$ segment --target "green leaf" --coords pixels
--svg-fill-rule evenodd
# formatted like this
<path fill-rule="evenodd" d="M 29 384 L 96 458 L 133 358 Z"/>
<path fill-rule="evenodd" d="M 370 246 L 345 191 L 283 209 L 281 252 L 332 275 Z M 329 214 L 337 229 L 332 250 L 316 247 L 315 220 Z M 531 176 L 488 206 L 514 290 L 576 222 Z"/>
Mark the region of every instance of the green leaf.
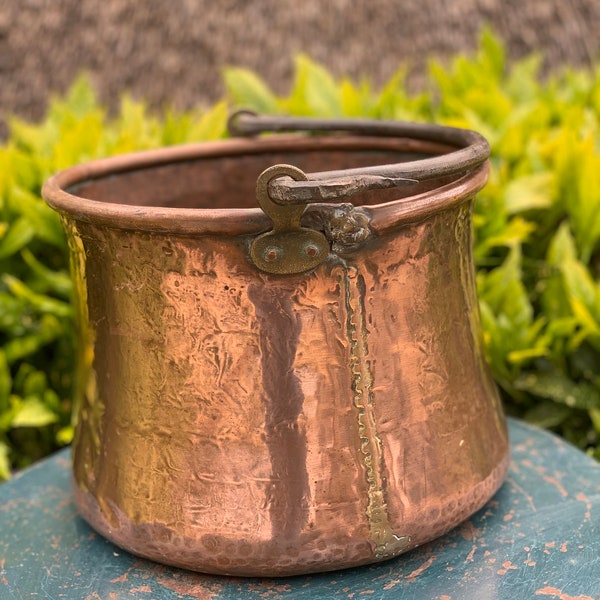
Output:
<path fill-rule="evenodd" d="M 56 440 L 59 445 L 64 446 L 69 444 L 72 442 L 74 435 L 74 430 L 73 426 L 69 425 L 59 429 L 56 435 Z"/>
<path fill-rule="evenodd" d="M 595 280 L 588 268 L 576 258 L 576 249 L 567 225 L 562 225 L 552 241 L 548 254 L 548 263 L 554 267 L 554 272 L 547 281 L 542 296 L 543 306 L 550 316 L 564 318 L 572 317 L 578 328 L 571 331 L 568 347 L 569 351 L 574 352 L 585 339 L 600 349 L 600 285 Z"/>
<path fill-rule="evenodd" d="M 43 161 L 37 154 L 32 155 L 19 150 L 13 146 L 8 147 L 8 164 L 4 166 L 10 172 L 10 181 L 6 191 L 9 191 L 13 185 L 18 185 L 26 189 L 32 190 L 40 188 L 43 182 L 44 174 L 42 171 Z"/>
<path fill-rule="evenodd" d="M 0 291 L 0 333 L 4 334 L 8 339 L 15 337 L 19 337 L 28 331 L 30 323 L 28 320 L 29 316 L 27 309 L 27 303 L 6 291 Z"/>
<path fill-rule="evenodd" d="M 600 408 L 593 408 L 589 410 L 589 412 L 595 431 L 600 434 Z M 600 454 L 599 457 L 597 458 L 600 458 Z"/>
<path fill-rule="evenodd" d="M 553 273 L 548 279 L 541 284 L 542 293 L 541 296 L 541 302 L 542 310 L 550 321 L 549 328 L 553 330 L 555 335 L 559 337 L 570 337 L 574 333 L 576 326 L 576 321 L 572 317 L 572 312 L 570 303 L 561 278 L 559 274 Z"/>
<path fill-rule="evenodd" d="M 575 306 L 579 306 L 583 310 L 589 313 L 592 320 L 595 320 L 596 304 L 597 294 L 596 285 L 592 276 L 588 269 L 581 262 L 574 260 L 564 260 L 560 267 L 565 285 L 565 289 L 575 312 L 576 312 Z"/>
<path fill-rule="evenodd" d="M 32 230 L 36 236 L 44 241 L 63 249 L 65 245 L 65 237 L 60 222 L 58 214 L 47 205 L 41 198 L 18 186 L 14 186 L 11 190 L 9 196 L 10 205 L 26 220 L 30 230 Z M 31 236 L 26 243 L 30 241 L 33 236 Z"/>
<path fill-rule="evenodd" d="M 344 116 L 351 117 L 363 117 L 370 114 L 372 109 L 372 94 L 368 82 L 363 82 L 361 86 L 356 86 L 348 79 L 343 79 L 340 85 L 339 94 L 342 112 Z"/>
<path fill-rule="evenodd" d="M 50 424 L 55 423 L 58 419 L 57 415 L 50 410 L 36 397 L 30 397 L 24 399 L 15 401 L 15 407 L 11 425 L 15 428 L 28 427 L 43 427 Z"/>
<path fill-rule="evenodd" d="M 12 378 L 4 350 L 0 348 L 0 414 L 9 409 L 9 399 L 12 387 Z"/>
<path fill-rule="evenodd" d="M 5 229 L 5 233 L 0 239 L 0 260 L 10 257 L 26 246 L 33 238 L 36 232 L 34 227 L 27 218 L 22 217 L 18 219 Z"/>
<path fill-rule="evenodd" d="M 514 63 L 510 71 L 507 75 L 506 88 L 512 98 L 521 103 L 529 103 L 538 99 L 540 94 L 540 82 L 538 74 L 542 65 L 543 59 L 541 54 L 535 53 L 524 58 Z"/>
<path fill-rule="evenodd" d="M 582 261 L 587 262 L 600 241 L 600 151 L 597 146 L 597 141 L 590 137 L 579 145 L 579 154 L 577 188 L 578 203 L 569 206 L 569 210 L 572 216 L 573 228 L 581 253 Z"/>
<path fill-rule="evenodd" d="M 185 113 L 181 114 L 170 108 L 165 115 L 162 130 L 160 144 L 166 146 L 180 144 L 184 143 L 188 141 L 187 135 L 189 131 L 194 118 L 191 113 Z"/>
<path fill-rule="evenodd" d="M 11 339 L 4 344 L 4 351 L 8 364 L 11 365 L 21 360 L 34 354 L 43 347 L 58 339 L 61 335 L 65 335 L 65 329 L 54 315 L 44 315 L 39 323 L 37 331 Z"/>
<path fill-rule="evenodd" d="M 555 186 L 554 179 L 554 175 L 551 171 L 541 173 L 533 173 L 516 178 L 510 181 L 506 187 L 504 197 L 505 206 L 508 214 L 520 213 L 534 209 L 543 209 L 552 206 Z"/>
<path fill-rule="evenodd" d="M 401 66 L 386 83 L 380 93 L 374 107 L 374 116 L 380 119 L 392 119 L 396 118 L 396 114 L 397 106 L 404 100 L 404 88 L 407 71 L 406 67 Z"/>
<path fill-rule="evenodd" d="M 328 71 L 305 55 L 301 54 L 296 57 L 296 70 L 294 87 L 291 96 L 284 104 L 292 113 L 313 115 L 323 117 L 330 117 L 341 116 L 343 112 L 340 97 L 340 93 L 334 79 Z"/>
<path fill-rule="evenodd" d="M 513 380 L 524 366 L 535 358 L 544 357 L 549 354 L 549 340 L 541 334 L 547 324 L 543 316 L 535 318 L 534 309 L 522 280 L 522 255 L 520 246 L 516 245 L 511 248 L 507 257 L 501 265 L 487 273 L 479 272 L 477 279 L 486 353 L 494 375 L 499 381 L 504 389 L 511 393 Z"/>
<path fill-rule="evenodd" d="M 26 285 L 15 277 L 6 273 L 0 277 L 14 295 L 26 301 L 37 311 L 41 313 L 53 315 L 59 317 L 71 317 L 73 312 L 70 304 L 44 295 L 35 293 Z"/>
<path fill-rule="evenodd" d="M 212 109 L 205 111 L 200 119 L 191 125 L 187 137 L 187 141 L 203 141 L 214 140 L 222 138 L 227 134 L 227 122 L 229 114 L 228 104 L 224 101 L 216 104 Z"/>
<path fill-rule="evenodd" d="M 493 32 L 489 27 L 484 27 L 480 36 L 480 49 L 478 55 L 479 60 L 484 69 L 491 71 L 498 79 L 504 74 L 505 62 L 505 51 L 501 40 Z"/>
<path fill-rule="evenodd" d="M 36 281 L 40 283 L 38 287 L 56 294 L 65 299 L 70 299 L 72 291 L 72 281 L 70 276 L 66 271 L 50 269 L 37 259 L 30 250 L 24 249 L 21 253 L 23 260 L 32 271 L 35 277 Z"/>
<path fill-rule="evenodd" d="M 229 67 L 224 70 L 224 78 L 227 91 L 237 106 L 255 111 L 264 114 L 275 114 L 279 112 L 279 107 L 277 99 L 264 82 L 258 75 L 247 69 L 236 67 Z"/>
<path fill-rule="evenodd" d="M 10 453 L 10 450 L 6 443 L 0 440 L 0 481 L 10 479 L 11 475 L 11 465 L 9 457 Z"/>
<path fill-rule="evenodd" d="M 547 257 L 548 264 L 559 268 L 566 262 L 576 260 L 577 252 L 573 238 L 571 234 L 569 224 L 564 221 L 559 227 L 556 233 L 550 242 Z"/>
<path fill-rule="evenodd" d="M 524 374 L 515 381 L 515 386 L 519 389 L 568 407 L 584 410 L 600 409 L 600 389 L 585 382 L 576 383 L 557 371 L 547 373 L 541 372 Z"/>
<path fill-rule="evenodd" d="M 81 73 L 70 87 L 65 99 L 54 99 L 52 105 L 51 112 L 67 112 L 77 118 L 81 118 L 93 111 L 97 110 L 98 106 L 97 97 L 88 75 Z"/>
<path fill-rule="evenodd" d="M 543 347 L 535 347 L 521 350 L 515 350 L 508 353 L 507 356 L 508 361 L 514 364 L 522 364 L 531 361 L 531 359 L 543 357 L 548 355 L 548 350 Z M 538 321 L 538 327 L 543 326 L 543 321 Z"/>
<path fill-rule="evenodd" d="M 559 404 L 552 402 L 543 401 L 527 411 L 524 415 L 525 420 L 534 425 L 544 428 L 551 428 L 556 427 L 568 419 L 571 413 L 571 409 L 565 405 Z"/>
<path fill-rule="evenodd" d="M 34 371 L 28 375 L 23 385 L 22 392 L 24 396 L 43 396 L 43 395 L 47 388 L 47 377 L 45 373 L 40 371 Z"/>
<path fill-rule="evenodd" d="M 27 154 L 41 156 L 46 156 L 50 153 L 52 145 L 58 133 L 57 128 L 53 126 L 50 122 L 44 127 L 40 127 L 11 116 L 8 121 L 11 136 L 10 141 L 12 148 Z"/>
<path fill-rule="evenodd" d="M 597 368 L 600 363 L 600 351 L 595 349 L 588 344 L 584 344 L 577 349 L 573 354 L 570 362 L 573 370 L 572 375 L 578 379 L 582 378 L 591 382 L 594 382 L 596 386 L 600 388 L 600 369 Z"/>
<path fill-rule="evenodd" d="M 159 121 L 148 113 L 146 104 L 135 100 L 128 95 L 124 95 L 121 99 L 120 113 L 117 127 L 114 133 L 114 139 L 110 143 L 110 154 L 116 154 L 125 153 L 139 150 L 150 149 L 158 147 L 162 139 L 162 129 Z M 98 140 L 102 139 L 102 121 L 95 125 L 94 130 L 99 136 Z M 99 145 L 99 141 L 92 146 L 95 147 Z"/>
<path fill-rule="evenodd" d="M 492 309 L 495 314 L 506 319 L 507 326 L 520 337 L 533 319 L 533 309 L 522 281 L 521 261 L 522 257 L 520 246 L 516 245 L 511 248 L 507 257 L 501 266 L 489 272 L 484 278 L 480 278 L 480 297 L 485 300 Z"/>
<path fill-rule="evenodd" d="M 61 128 L 58 139 L 53 146 L 52 163 L 53 171 L 73 166 L 79 163 L 101 157 L 107 153 L 106 146 L 113 143 L 104 130 L 104 114 L 100 110 L 88 115 L 72 124 L 65 125 Z M 123 137 L 129 142 L 131 135 L 127 129 L 126 132 L 119 136 L 119 143 L 123 143 L 118 150 L 123 152 L 138 149 L 137 145 L 133 143 L 129 145 L 121 141 Z M 127 126 L 133 128 L 140 123 L 134 120 L 133 115 L 127 115 Z M 144 138 L 140 143 L 140 147 L 150 147 Z"/>
<path fill-rule="evenodd" d="M 425 92 L 414 95 L 409 93 L 406 83 L 407 68 L 402 64 L 385 84 L 377 97 L 371 99 L 368 104 L 371 117 L 379 119 L 410 121 L 423 121 L 431 119 L 431 112 L 432 98 Z"/>
<path fill-rule="evenodd" d="M 527 240 L 536 229 L 536 225 L 519 217 L 514 217 L 495 234 L 492 234 L 487 237 L 481 236 L 483 238 L 477 246 L 476 253 L 476 257 L 480 260 L 488 253 L 490 249 L 497 247 L 506 247 L 510 248 L 516 245 L 520 245 Z"/>

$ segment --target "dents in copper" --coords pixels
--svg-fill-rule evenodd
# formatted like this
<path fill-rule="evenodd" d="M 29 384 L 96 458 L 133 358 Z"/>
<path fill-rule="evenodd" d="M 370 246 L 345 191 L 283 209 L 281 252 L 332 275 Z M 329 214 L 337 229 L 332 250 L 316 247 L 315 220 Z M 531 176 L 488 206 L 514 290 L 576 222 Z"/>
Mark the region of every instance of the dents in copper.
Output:
<path fill-rule="evenodd" d="M 441 535 L 481 507 L 501 485 L 508 463 L 508 442 L 499 396 L 484 361 L 471 256 L 471 204 L 487 178 L 484 147 L 478 136 L 422 126 L 362 124 L 355 135 L 276 136 L 222 141 L 109 159 L 70 169 L 52 178 L 44 187 L 44 198 L 61 212 L 69 240 L 76 284 L 80 335 L 77 428 L 73 451 L 75 499 L 79 512 L 97 531 L 134 554 L 180 567 L 216 574 L 283 576 L 362 565 L 392 557 Z M 269 122 L 246 115 L 235 123 L 247 133 L 262 131 Z M 323 133 L 328 124 L 308 122 L 307 129 Z M 278 128 L 290 127 L 290 121 L 275 122 Z M 340 129 L 352 132 L 352 120 Z"/>

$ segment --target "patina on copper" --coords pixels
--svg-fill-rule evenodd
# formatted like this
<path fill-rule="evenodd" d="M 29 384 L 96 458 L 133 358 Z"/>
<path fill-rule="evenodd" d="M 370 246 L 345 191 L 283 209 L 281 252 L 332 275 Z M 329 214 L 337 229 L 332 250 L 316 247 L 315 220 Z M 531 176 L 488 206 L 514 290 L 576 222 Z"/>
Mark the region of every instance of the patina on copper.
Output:
<path fill-rule="evenodd" d="M 103 535 L 134 554 L 188 569 L 221 574 L 277 576 L 336 569 L 388 559 L 443 534 L 482 506 L 503 481 L 509 460 L 506 427 L 497 391 L 484 361 L 471 251 L 471 213 L 474 196 L 486 183 L 487 147 L 476 134 L 439 127 L 390 123 L 361 128 L 361 122 L 283 121 L 275 124 L 249 114 L 236 121 L 246 135 L 269 129 L 313 129 L 319 135 L 281 134 L 176 147 L 93 162 L 60 172 L 44 185 L 44 198 L 60 212 L 68 235 L 77 290 L 80 338 L 77 426 L 73 448 L 74 488 L 78 511 Z M 286 228 L 313 230 L 325 260 L 291 275 L 265 272 L 252 261 L 252 246 L 267 233 L 286 236 Z M 295 165 L 306 177 L 286 168 L 260 180 L 267 207 L 309 203 L 283 225 L 258 207 L 254 185 L 262 172 L 275 165 Z"/>

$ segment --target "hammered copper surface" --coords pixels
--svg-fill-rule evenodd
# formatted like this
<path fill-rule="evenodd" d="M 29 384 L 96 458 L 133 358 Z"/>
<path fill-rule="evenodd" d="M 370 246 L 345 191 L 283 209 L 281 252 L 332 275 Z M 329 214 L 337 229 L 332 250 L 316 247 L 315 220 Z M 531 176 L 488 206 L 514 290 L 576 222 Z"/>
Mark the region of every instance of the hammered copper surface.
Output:
<path fill-rule="evenodd" d="M 343 246 L 343 235 L 327 219 L 343 220 L 354 210 L 368 220 L 369 237 L 360 248 L 337 253 L 309 273 L 281 276 L 262 273 L 249 260 L 249 248 L 258 233 L 268 230 L 269 220 L 255 206 L 254 183 L 263 169 L 277 162 L 293 163 L 308 171 L 315 162 L 339 169 L 397 159 L 407 142 L 307 139 L 291 141 L 286 138 L 222 142 L 104 161 L 66 171 L 45 184 L 44 197 L 61 212 L 69 237 L 78 292 L 81 345 L 76 439 L 73 446 L 76 502 L 81 513 L 99 532 L 136 555 L 207 573 L 272 576 L 331 570 L 390 558 L 446 532 L 482 506 L 501 484 L 509 461 L 506 427 L 495 387 L 484 361 L 471 257 L 471 210 L 474 194 L 485 184 L 486 165 L 464 176 L 416 185 L 390 199 L 391 189 L 352 199 L 357 208 L 311 207 L 305 218 Z M 69 186 L 87 201 L 61 191 Z"/>

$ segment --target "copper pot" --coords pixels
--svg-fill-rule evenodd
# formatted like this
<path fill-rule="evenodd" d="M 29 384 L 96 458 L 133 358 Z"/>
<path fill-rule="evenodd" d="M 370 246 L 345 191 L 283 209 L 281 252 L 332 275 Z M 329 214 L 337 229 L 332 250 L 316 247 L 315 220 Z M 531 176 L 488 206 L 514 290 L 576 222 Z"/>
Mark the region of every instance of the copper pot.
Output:
<path fill-rule="evenodd" d="M 391 558 L 446 532 L 484 505 L 502 483 L 508 464 L 507 430 L 497 391 L 484 361 L 472 262 L 471 213 L 474 196 L 486 182 L 488 146 L 472 131 L 392 122 L 295 120 L 240 114 L 231 124 L 235 134 L 253 135 L 265 130 L 313 130 L 320 135 L 281 134 L 163 149 L 92 162 L 63 171 L 46 182 L 42 195 L 62 216 L 69 240 L 78 297 L 80 341 L 77 422 L 73 459 L 76 504 L 82 516 L 109 540 L 137 555 L 176 566 L 216 574 L 277 576 L 337 569 Z"/>

